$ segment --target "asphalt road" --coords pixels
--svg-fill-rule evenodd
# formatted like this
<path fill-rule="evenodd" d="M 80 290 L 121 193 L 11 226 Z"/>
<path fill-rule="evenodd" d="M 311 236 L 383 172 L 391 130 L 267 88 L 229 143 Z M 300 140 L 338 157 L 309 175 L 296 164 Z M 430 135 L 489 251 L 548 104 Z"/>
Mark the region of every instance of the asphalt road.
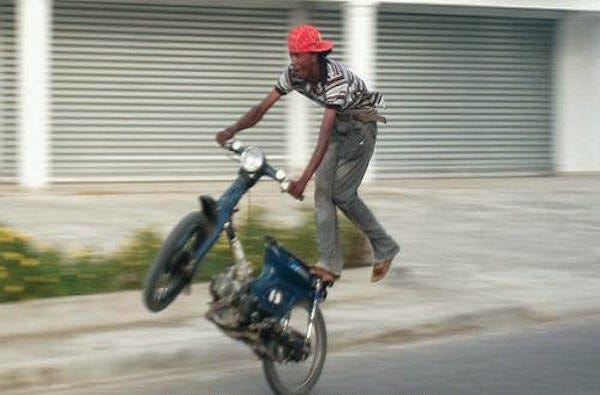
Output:
<path fill-rule="evenodd" d="M 451 337 L 425 342 L 409 344 L 364 344 L 329 354 L 323 374 L 313 393 L 318 394 L 492 394 L 600 394 L 600 319 L 522 328 L 508 331 Z M 245 394 L 266 394 L 271 393 L 263 377 L 260 363 L 241 345 L 239 357 L 229 365 L 209 370 L 201 370 L 190 367 L 178 367 L 150 377 L 128 377 L 117 382 L 103 383 L 83 388 L 45 388 L 41 393 L 52 395 L 113 395 L 117 394 L 140 395 Z"/>

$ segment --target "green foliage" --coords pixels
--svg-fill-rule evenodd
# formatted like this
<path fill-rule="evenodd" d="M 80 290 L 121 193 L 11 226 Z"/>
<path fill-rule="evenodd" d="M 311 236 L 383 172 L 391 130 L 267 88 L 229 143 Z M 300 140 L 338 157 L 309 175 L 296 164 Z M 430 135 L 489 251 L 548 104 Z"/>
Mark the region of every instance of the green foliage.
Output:
<path fill-rule="evenodd" d="M 138 231 L 116 253 L 102 254 L 87 250 L 71 252 L 39 247 L 26 236 L 6 227 L 0 227 L 0 302 L 7 302 L 48 297 L 100 293 L 141 288 L 148 269 L 160 247 L 162 239 L 156 232 L 147 229 Z M 317 261 L 318 255 L 315 228 L 312 212 L 302 213 L 304 221 L 301 225 L 290 227 L 274 226 L 265 222 L 259 211 L 253 214 L 252 218 L 237 228 L 247 256 L 255 269 L 259 270 L 262 263 L 264 247 L 264 235 L 272 235 L 284 246 L 309 265 Z M 346 267 L 368 264 L 365 259 L 369 251 L 368 243 L 362 234 L 344 218 L 340 222 Z M 234 262 L 226 239 L 224 235 L 204 259 L 195 280 L 206 281 Z"/>
<path fill-rule="evenodd" d="M 264 249 L 263 237 L 268 234 L 273 237 L 282 245 L 296 256 L 302 259 L 309 266 L 317 262 L 319 256 L 314 215 L 313 211 L 305 209 L 302 213 L 303 220 L 301 225 L 294 227 L 269 224 L 265 227 L 263 219 L 264 213 L 258 211 L 241 230 L 240 234 L 245 243 L 246 254 L 258 257 L 262 260 L 262 253 Z M 367 239 L 357 228 L 344 217 L 340 215 L 339 222 L 341 233 L 342 248 L 344 255 L 345 268 L 362 266 L 370 264 L 369 258 L 370 250 Z"/>

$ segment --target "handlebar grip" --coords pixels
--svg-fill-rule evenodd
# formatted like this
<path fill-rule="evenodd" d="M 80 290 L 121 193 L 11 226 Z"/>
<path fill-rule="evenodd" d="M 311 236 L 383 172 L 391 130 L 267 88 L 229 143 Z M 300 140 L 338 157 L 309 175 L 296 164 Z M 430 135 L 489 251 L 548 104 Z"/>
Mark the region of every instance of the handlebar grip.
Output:
<path fill-rule="evenodd" d="M 240 154 L 242 153 L 245 147 L 243 147 L 242 143 L 238 140 L 234 138 L 232 138 L 225 142 L 224 146 L 222 147 L 234 153 Z"/>

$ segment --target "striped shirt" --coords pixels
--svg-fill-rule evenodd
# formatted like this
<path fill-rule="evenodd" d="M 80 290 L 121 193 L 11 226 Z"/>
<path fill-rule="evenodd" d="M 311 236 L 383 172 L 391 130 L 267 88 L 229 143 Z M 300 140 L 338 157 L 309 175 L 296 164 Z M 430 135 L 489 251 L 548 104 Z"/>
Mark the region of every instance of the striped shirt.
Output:
<path fill-rule="evenodd" d="M 295 90 L 324 107 L 335 108 L 337 112 L 341 114 L 357 112 L 376 112 L 376 108 L 385 107 L 383 96 L 378 92 L 369 90 L 365 82 L 341 63 L 327 56 L 327 77 L 324 86 L 321 81 L 315 85 L 299 77 L 295 74 L 291 65 L 282 73 L 277 82 L 275 88 L 283 95 Z"/>

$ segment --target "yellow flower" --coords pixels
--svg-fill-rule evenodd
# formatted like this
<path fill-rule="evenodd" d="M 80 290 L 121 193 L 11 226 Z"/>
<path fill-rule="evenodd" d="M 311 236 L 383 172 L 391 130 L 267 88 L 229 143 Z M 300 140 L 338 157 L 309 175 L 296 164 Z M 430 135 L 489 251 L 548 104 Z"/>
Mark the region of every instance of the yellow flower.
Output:
<path fill-rule="evenodd" d="M 21 240 L 25 242 L 31 240 L 31 237 L 27 235 L 18 232 L 12 229 L 5 227 L 0 227 L 0 241 L 5 242 L 13 242 L 16 240 Z"/>
<path fill-rule="evenodd" d="M 69 252 L 68 255 L 74 259 L 79 259 L 83 260 L 92 258 L 94 254 L 92 251 L 84 249 L 80 249 L 82 250 L 74 250 Z"/>
<path fill-rule="evenodd" d="M 13 232 L 10 228 L 4 227 L 0 227 L 0 235 L 3 235 L 12 234 Z"/>
<path fill-rule="evenodd" d="M 4 242 L 5 243 L 12 243 L 16 240 L 14 236 L 13 235 L 0 233 L 0 243 Z"/>
<path fill-rule="evenodd" d="M 24 290 L 24 286 L 20 285 L 10 285 L 4 287 L 4 291 L 7 293 L 22 293 Z"/>
<path fill-rule="evenodd" d="M 27 267 L 35 267 L 39 265 L 39 261 L 33 258 L 23 258 L 20 262 L 20 266 Z"/>
<path fill-rule="evenodd" d="M 2 252 L 2 256 L 5 260 L 9 260 L 19 262 L 25 258 L 23 255 L 17 252 L 4 252 L 3 254 Z"/>

